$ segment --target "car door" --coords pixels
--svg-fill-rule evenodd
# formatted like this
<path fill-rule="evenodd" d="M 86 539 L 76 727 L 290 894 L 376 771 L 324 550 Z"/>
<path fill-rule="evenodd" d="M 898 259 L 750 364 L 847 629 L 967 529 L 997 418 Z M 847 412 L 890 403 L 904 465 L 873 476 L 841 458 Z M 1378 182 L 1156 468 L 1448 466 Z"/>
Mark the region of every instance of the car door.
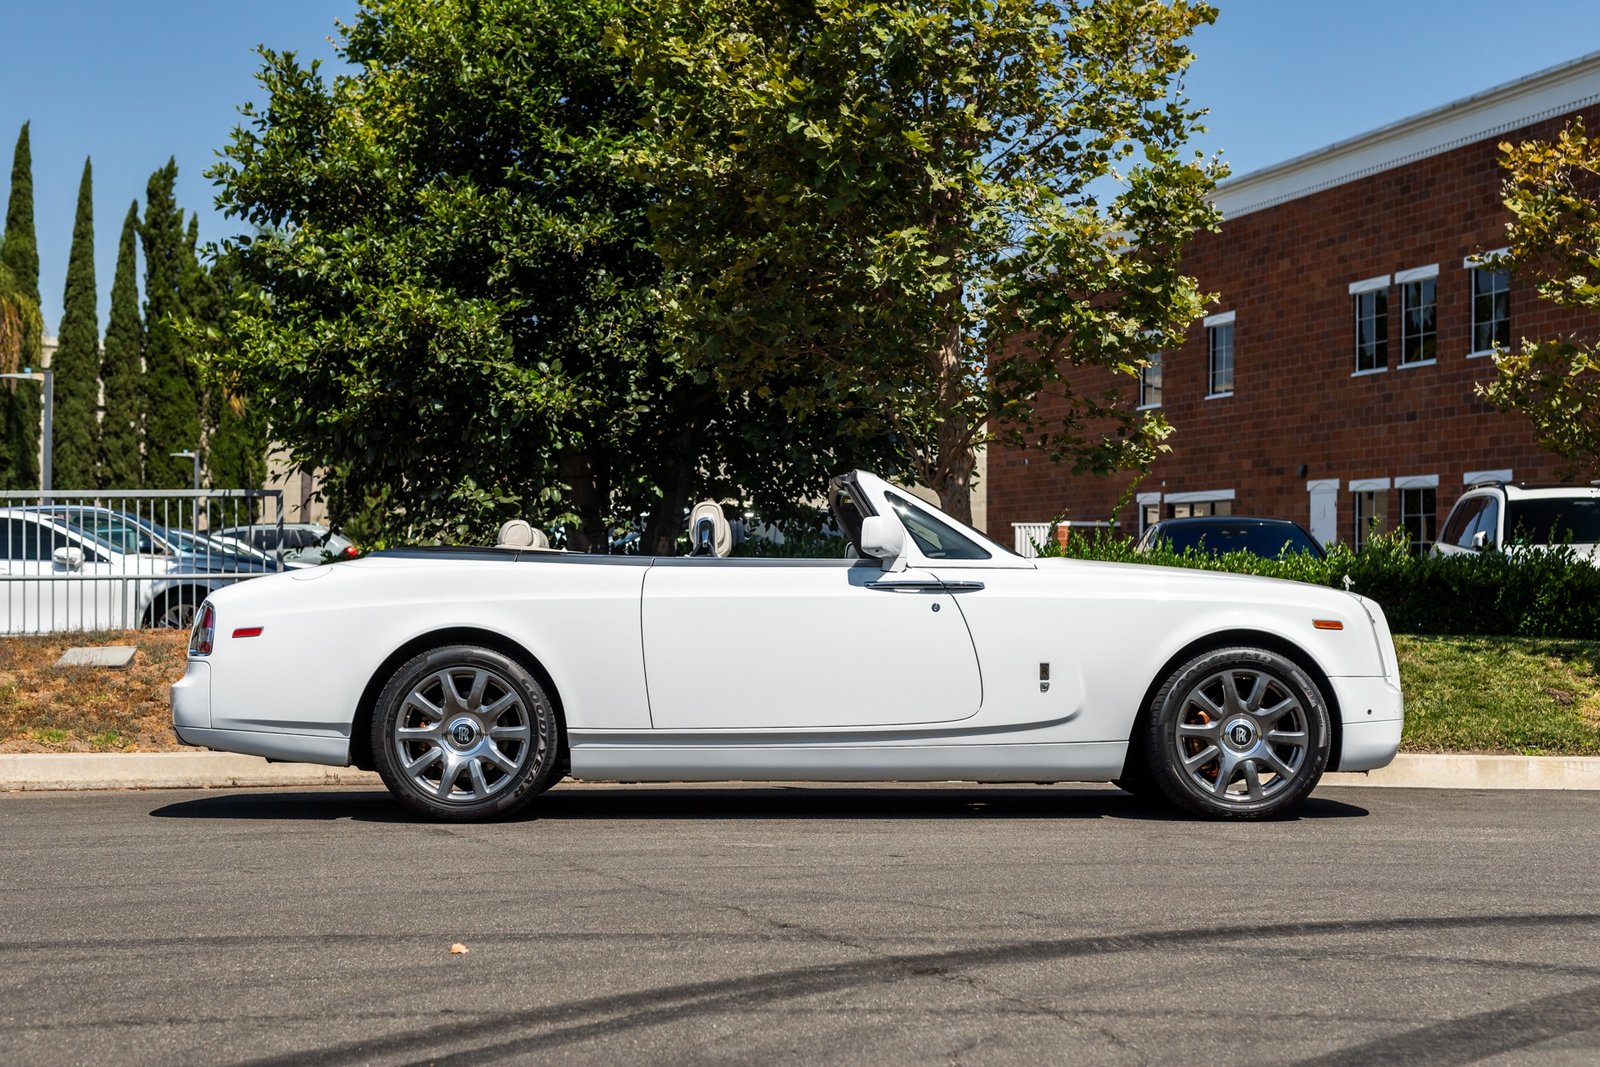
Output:
<path fill-rule="evenodd" d="M 655 729 L 756 731 L 891 726 L 961 720 L 976 714 L 983 699 L 978 664 L 970 636 L 953 595 L 930 573 L 914 570 L 886 573 L 876 561 L 685 558 L 658 560 L 645 577 L 641 609 L 643 649 L 652 722 Z"/>

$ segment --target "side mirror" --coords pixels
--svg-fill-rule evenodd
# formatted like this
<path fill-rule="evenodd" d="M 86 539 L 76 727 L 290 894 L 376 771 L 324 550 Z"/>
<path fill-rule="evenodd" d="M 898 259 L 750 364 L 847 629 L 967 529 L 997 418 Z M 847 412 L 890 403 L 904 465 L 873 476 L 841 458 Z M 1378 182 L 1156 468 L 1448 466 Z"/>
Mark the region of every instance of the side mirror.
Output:
<path fill-rule="evenodd" d="M 904 534 L 897 521 L 885 516 L 868 516 L 863 519 L 860 541 L 862 554 L 887 562 L 897 559 L 904 551 Z"/>
<path fill-rule="evenodd" d="M 1472 541 L 1472 547 L 1479 552 L 1486 551 L 1489 546 L 1488 536 L 1487 532 L 1481 530 L 1473 534 Z"/>
<path fill-rule="evenodd" d="M 52 561 L 55 567 L 69 571 L 77 572 L 82 570 L 84 562 L 84 554 L 80 548 L 72 546 L 62 546 L 55 549 L 52 554 Z"/>

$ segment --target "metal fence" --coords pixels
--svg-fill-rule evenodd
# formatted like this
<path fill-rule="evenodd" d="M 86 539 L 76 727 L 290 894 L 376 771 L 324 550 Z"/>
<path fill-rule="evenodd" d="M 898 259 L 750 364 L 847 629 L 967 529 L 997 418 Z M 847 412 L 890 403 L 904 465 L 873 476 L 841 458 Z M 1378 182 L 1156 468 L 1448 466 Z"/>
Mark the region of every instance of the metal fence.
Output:
<path fill-rule="evenodd" d="M 190 626 L 200 604 L 215 589 L 285 569 L 281 547 L 284 520 L 281 490 L 233 490 L 0 492 L 0 633 L 15 634 Z"/>
<path fill-rule="evenodd" d="M 1066 520 L 1057 522 L 1013 523 L 1014 551 L 1027 558 L 1036 558 L 1041 547 L 1049 546 L 1053 538 L 1059 544 L 1064 545 L 1066 539 L 1075 530 L 1115 530 L 1115 525 L 1108 521 Z"/>

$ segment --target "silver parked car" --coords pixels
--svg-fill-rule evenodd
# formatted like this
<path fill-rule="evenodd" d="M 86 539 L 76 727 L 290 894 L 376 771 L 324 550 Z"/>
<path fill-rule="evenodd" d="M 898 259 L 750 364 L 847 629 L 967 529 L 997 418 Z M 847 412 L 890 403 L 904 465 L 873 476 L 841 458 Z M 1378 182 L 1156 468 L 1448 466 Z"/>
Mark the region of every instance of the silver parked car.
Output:
<path fill-rule="evenodd" d="M 273 555 L 281 550 L 284 561 L 314 564 L 356 557 L 360 552 L 349 539 L 324 525 L 312 523 L 283 523 L 231 527 L 219 531 L 219 536 L 233 538 L 269 555 Z"/>

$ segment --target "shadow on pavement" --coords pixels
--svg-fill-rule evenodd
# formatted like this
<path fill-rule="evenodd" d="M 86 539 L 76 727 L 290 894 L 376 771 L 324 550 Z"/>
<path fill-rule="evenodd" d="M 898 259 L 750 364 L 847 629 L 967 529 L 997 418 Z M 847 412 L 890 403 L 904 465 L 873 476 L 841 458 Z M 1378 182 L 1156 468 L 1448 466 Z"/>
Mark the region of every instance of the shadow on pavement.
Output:
<path fill-rule="evenodd" d="M 1124 819 L 1146 821 L 1186 821 L 1190 818 L 1162 803 L 1145 800 L 1117 790 L 1049 787 L 863 788 L 844 786 L 788 786 L 660 787 L 621 785 L 554 789 L 535 800 L 527 809 L 506 821 L 781 820 L 880 821 L 888 820 L 1023 819 Z M 385 793 L 365 791 L 300 792 L 277 790 L 208 796 L 167 804 L 150 812 L 160 818 L 247 820 L 351 820 L 377 822 L 429 822 L 405 811 Z M 1370 814 L 1362 807 L 1314 796 L 1286 821 L 1358 817 Z"/>

